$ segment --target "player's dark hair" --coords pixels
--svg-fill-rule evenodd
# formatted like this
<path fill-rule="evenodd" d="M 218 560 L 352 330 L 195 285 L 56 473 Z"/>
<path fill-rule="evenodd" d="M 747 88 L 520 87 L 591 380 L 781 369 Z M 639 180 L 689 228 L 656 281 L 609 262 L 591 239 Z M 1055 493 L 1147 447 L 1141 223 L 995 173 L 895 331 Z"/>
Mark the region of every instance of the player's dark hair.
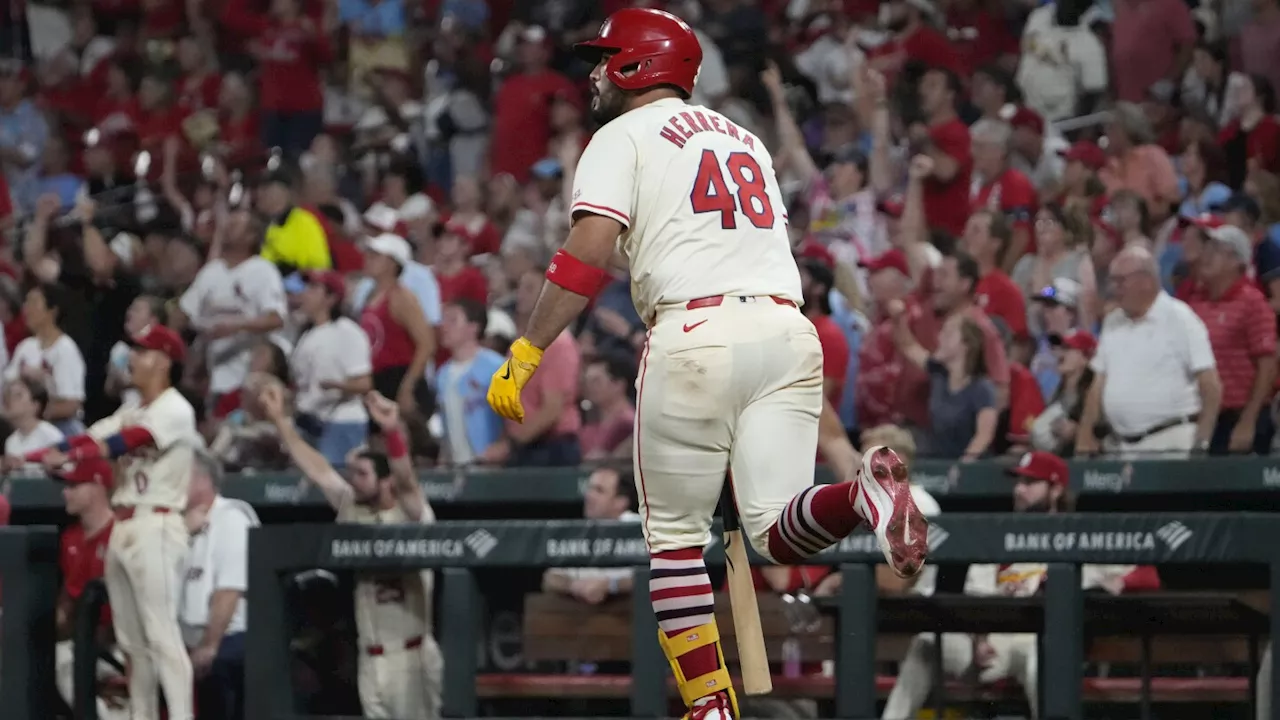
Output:
<path fill-rule="evenodd" d="M 468 323 L 476 325 L 476 338 L 483 338 L 487 329 L 488 312 L 485 306 L 471 298 L 457 298 L 450 303 L 462 312 Z"/>
<path fill-rule="evenodd" d="M 388 457 L 385 453 L 368 450 L 364 450 L 357 454 L 358 458 L 369 460 L 372 464 L 376 478 L 380 480 L 388 478 L 392 475 Z"/>
<path fill-rule="evenodd" d="M 968 295 L 972 296 L 976 291 L 977 286 L 981 276 L 979 266 L 976 260 L 970 255 L 961 250 L 955 250 L 949 255 L 956 263 L 957 272 L 961 279 L 965 279 L 969 281 Z"/>

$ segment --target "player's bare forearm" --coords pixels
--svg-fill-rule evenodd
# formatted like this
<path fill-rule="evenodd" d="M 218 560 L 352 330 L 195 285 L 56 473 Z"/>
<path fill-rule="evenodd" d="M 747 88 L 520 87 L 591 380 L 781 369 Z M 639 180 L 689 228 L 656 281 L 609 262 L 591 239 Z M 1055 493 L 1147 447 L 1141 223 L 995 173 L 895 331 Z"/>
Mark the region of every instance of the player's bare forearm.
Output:
<path fill-rule="evenodd" d="M 215 590 L 211 597 L 208 619 L 200 645 L 214 650 L 218 648 L 233 616 L 238 603 L 243 595 L 243 591 L 227 589 Z"/>
<path fill-rule="evenodd" d="M 332 506 L 337 507 L 343 495 L 350 488 L 328 461 L 302 438 L 288 417 L 282 417 L 274 422 L 281 441 L 290 457 L 306 477 L 322 491 Z"/>
<path fill-rule="evenodd" d="M 588 298 L 566 290 L 550 282 L 544 282 L 541 294 L 526 329 L 525 336 L 534 347 L 544 350 L 551 344 L 588 305 Z"/>
<path fill-rule="evenodd" d="M 544 282 L 542 291 L 525 331 L 525 337 L 535 348 L 544 349 L 588 306 L 590 298 L 566 289 L 553 282 Z M 587 266 L 607 273 L 614 254 L 618 236 L 625 230 L 622 224 L 610 218 L 592 214 L 582 214 L 575 222 L 562 249 L 566 253 Z"/>

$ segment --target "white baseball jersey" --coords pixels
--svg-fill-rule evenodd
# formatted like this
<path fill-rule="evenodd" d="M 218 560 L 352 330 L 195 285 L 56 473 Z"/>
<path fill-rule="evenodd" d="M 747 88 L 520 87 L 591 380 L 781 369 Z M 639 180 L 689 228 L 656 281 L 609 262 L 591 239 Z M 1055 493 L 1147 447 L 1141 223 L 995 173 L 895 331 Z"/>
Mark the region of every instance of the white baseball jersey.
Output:
<path fill-rule="evenodd" d="M 787 216 L 771 157 L 761 140 L 713 110 L 670 97 L 622 114 L 595 133 L 577 165 L 571 213 L 590 212 L 617 220 L 627 228 L 619 239 L 619 249 L 630 265 L 633 300 L 641 318 L 651 319 L 657 306 L 717 295 L 754 296 L 773 295 L 801 303 L 800 280 L 787 232 Z"/>
<path fill-rule="evenodd" d="M 355 604 L 354 608 L 359 642 L 362 647 L 379 646 L 389 649 L 402 649 L 407 640 L 431 635 L 433 572 L 425 570 L 403 572 L 385 571 L 356 573 Z M 346 493 L 340 501 L 336 518 L 340 522 L 381 525 L 414 524 L 399 504 L 382 512 L 354 502 L 354 493 Z M 436 518 L 428 502 L 420 520 L 421 524 L 433 523 Z"/>
<path fill-rule="evenodd" d="M 188 501 L 188 487 L 192 470 L 193 450 L 204 445 L 197 428 L 194 409 L 176 389 L 170 387 L 149 404 L 118 409 L 114 414 L 95 423 L 87 432 L 99 441 L 119 432 L 125 427 L 144 427 L 154 439 L 154 445 L 139 449 L 121 459 L 116 475 L 116 486 L 112 500 L 113 505 L 163 507 L 176 511 L 184 510 Z"/>
<path fill-rule="evenodd" d="M 288 314 L 286 297 L 281 276 L 275 265 L 259 256 L 254 256 L 230 268 L 221 258 L 211 261 L 200 270 L 191 286 L 179 299 L 179 308 L 190 318 L 197 329 L 204 331 L 220 321 L 253 318 L 273 313 L 283 318 Z M 231 336 L 210 340 L 207 345 L 206 356 L 210 374 L 210 393 L 221 394 L 239 389 L 248 375 L 252 348 L 259 336 L 238 332 Z M 273 333 L 273 340 L 282 341 L 278 333 Z"/>

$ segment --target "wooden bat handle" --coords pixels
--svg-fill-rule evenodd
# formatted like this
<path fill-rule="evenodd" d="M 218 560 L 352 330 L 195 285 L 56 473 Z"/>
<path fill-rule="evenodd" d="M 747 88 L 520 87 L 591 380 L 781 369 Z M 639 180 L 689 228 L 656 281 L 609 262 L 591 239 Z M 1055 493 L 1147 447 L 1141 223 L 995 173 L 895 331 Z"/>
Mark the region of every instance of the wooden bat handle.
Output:
<path fill-rule="evenodd" d="M 725 549 L 729 592 L 744 693 L 748 695 L 762 695 L 772 692 L 772 683 L 756 594 L 744 538 L 730 488 L 727 487 L 722 503 L 724 530 L 723 540 Z"/>

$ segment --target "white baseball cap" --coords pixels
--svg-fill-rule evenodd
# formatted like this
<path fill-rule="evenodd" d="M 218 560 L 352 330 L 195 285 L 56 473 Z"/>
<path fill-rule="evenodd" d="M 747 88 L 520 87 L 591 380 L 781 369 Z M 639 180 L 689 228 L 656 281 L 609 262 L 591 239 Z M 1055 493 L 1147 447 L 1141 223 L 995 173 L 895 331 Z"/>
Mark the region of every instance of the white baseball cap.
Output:
<path fill-rule="evenodd" d="M 1238 262 L 1244 265 L 1248 265 L 1252 262 L 1254 251 L 1253 244 L 1248 235 L 1241 229 L 1233 225 L 1222 225 L 1215 228 L 1209 228 L 1205 230 L 1210 240 L 1217 244 L 1227 247 L 1236 258 Z"/>
<path fill-rule="evenodd" d="M 365 246 L 365 250 L 390 258 L 403 268 L 412 260 L 412 250 L 408 242 L 402 237 L 389 233 L 384 233 L 368 240 Z"/>

